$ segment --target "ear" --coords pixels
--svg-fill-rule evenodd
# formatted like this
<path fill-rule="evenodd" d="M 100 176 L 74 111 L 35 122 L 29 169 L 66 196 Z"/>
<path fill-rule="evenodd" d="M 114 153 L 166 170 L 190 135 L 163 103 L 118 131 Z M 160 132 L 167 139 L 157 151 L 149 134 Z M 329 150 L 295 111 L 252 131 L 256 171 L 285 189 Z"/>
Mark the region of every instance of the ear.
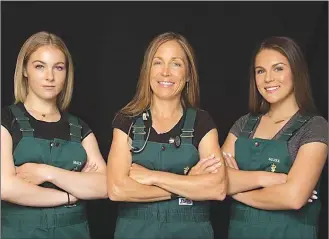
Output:
<path fill-rule="evenodd" d="M 27 78 L 27 72 L 25 67 L 24 66 L 23 72 L 23 76 Z"/>

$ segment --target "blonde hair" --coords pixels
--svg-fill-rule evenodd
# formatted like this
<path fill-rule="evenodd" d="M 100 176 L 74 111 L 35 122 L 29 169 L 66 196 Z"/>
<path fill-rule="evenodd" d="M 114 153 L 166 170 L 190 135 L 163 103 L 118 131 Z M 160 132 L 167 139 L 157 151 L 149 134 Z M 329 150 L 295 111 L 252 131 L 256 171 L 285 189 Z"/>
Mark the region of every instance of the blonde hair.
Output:
<path fill-rule="evenodd" d="M 185 53 L 187 58 L 188 70 L 187 74 L 188 82 L 183 90 L 181 101 L 184 107 L 191 107 L 198 108 L 200 99 L 199 98 L 199 83 L 194 53 L 193 49 L 186 39 L 186 38 L 179 34 L 171 32 L 166 32 L 155 37 L 150 43 L 144 55 L 144 58 L 139 77 L 137 87 L 136 93 L 133 99 L 125 106 L 119 112 L 127 116 L 133 117 L 139 115 L 150 107 L 152 98 L 152 93 L 150 83 L 150 73 L 152 61 L 156 52 L 160 46 L 164 43 L 168 41 L 174 40 L 181 46 Z"/>
<path fill-rule="evenodd" d="M 72 59 L 71 55 L 62 39 L 54 34 L 43 31 L 35 34 L 28 38 L 23 45 L 18 55 L 15 72 L 14 79 L 14 87 L 15 103 L 21 102 L 23 103 L 26 99 L 28 92 L 28 86 L 27 77 L 24 76 L 24 71 L 26 68 L 27 63 L 31 55 L 40 47 L 50 45 L 55 47 L 62 51 L 65 56 L 66 60 L 66 66 L 67 70 L 66 79 L 63 89 L 57 97 L 57 105 L 61 111 L 66 110 L 70 103 L 72 96 L 73 90 L 74 72 L 74 68 Z"/>

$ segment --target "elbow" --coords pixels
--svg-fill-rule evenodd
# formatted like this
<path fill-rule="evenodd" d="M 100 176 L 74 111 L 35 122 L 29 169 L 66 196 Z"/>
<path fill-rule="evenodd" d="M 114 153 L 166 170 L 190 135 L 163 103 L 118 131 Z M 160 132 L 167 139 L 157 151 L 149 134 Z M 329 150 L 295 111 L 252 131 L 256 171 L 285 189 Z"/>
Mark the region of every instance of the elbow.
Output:
<path fill-rule="evenodd" d="M 223 184 L 221 185 L 220 185 L 216 191 L 215 196 L 215 200 L 220 201 L 221 201 L 225 200 L 227 193 L 227 186 Z"/>
<path fill-rule="evenodd" d="M 307 197 L 303 196 L 303 193 L 301 188 L 293 188 L 290 190 L 290 194 L 289 201 L 290 201 L 288 207 L 292 210 L 299 210 L 308 203 L 308 201 L 309 197 Z"/>
<path fill-rule="evenodd" d="M 225 200 L 227 193 L 227 180 L 223 179 L 220 182 L 216 181 L 214 185 L 211 188 L 213 189 L 212 193 L 212 197 L 211 200 L 221 201 Z"/>
<path fill-rule="evenodd" d="M 111 182 L 113 183 L 109 183 L 107 193 L 107 197 L 112 201 L 125 201 L 124 194 L 122 189 L 122 185 L 119 184 L 121 183 L 117 183 Z"/>
<path fill-rule="evenodd" d="M 289 204 L 290 209 L 295 210 L 299 210 L 307 203 L 307 199 L 305 200 L 299 199 L 301 198 L 297 199 L 297 198 L 293 200 L 291 200 L 290 206 Z"/>

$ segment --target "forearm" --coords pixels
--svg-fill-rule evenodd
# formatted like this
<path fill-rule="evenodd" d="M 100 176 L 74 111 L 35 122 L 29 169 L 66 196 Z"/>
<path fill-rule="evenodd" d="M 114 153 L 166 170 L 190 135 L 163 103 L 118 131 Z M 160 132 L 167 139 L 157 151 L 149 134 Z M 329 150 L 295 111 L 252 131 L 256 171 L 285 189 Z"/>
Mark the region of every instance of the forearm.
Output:
<path fill-rule="evenodd" d="M 227 193 L 228 195 L 232 195 L 241 192 L 247 191 L 258 188 L 262 187 L 261 179 L 263 172 L 259 171 L 246 171 L 238 170 L 227 167 L 228 181 L 228 188 Z"/>
<path fill-rule="evenodd" d="M 67 193 L 54 189 L 44 188 L 27 182 L 15 176 L 10 177 L 0 182 L 7 185 L 2 185 L 1 190 L 1 199 L 12 203 L 24 206 L 37 207 L 52 207 L 67 204 L 68 200 Z"/>
<path fill-rule="evenodd" d="M 297 195 L 293 195 L 293 193 L 289 189 L 287 183 L 282 185 L 277 185 L 266 188 L 259 189 L 247 192 L 239 193 L 231 196 L 236 200 L 248 205 L 259 209 L 268 210 L 284 210 L 299 209 L 300 207 L 296 205 L 295 200 Z"/>
<path fill-rule="evenodd" d="M 48 171 L 48 177 L 47 181 L 48 181 L 54 184 L 58 187 L 68 192 L 74 196 L 80 199 L 84 199 L 86 200 L 90 199 L 107 198 L 106 175 L 105 173 L 95 172 L 80 172 L 70 171 L 63 169 L 55 167 L 49 166 Z"/>
<path fill-rule="evenodd" d="M 224 167 L 221 168 L 218 173 L 199 175 L 179 175 L 165 172 L 157 171 L 154 172 L 154 180 L 153 184 L 166 190 L 187 198 L 194 200 L 223 200 L 226 195 L 227 182 Z"/>
<path fill-rule="evenodd" d="M 163 189 L 156 186 L 152 186 L 144 185 L 139 183 L 127 176 L 123 179 L 115 183 L 110 180 L 108 184 L 109 185 L 108 192 L 109 198 L 113 201 L 141 202 L 150 202 L 161 201 L 170 199 L 171 193 Z"/>

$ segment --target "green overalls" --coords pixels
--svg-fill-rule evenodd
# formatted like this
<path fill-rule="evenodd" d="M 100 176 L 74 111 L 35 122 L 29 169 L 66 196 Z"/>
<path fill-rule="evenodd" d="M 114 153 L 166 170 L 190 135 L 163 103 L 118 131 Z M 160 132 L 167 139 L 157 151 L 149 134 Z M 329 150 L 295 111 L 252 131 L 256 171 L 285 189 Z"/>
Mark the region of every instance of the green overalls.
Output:
<path fill-rule="evenodd" d="M 213 239 L 213 231 L 210 221 L 209 210 L 210 202 L 206 201 L 193 201 L 183 198 L 158 202 L 142 203 L 124 202 L 119 204 L 119 210 L 114 239 L 198 239 Z M 144 150 L 139 154 L 134 153 L 132 161 L 151 170 L 163 171 L 183 175 L 199 161 L 199 153 L 192 143 L 194 128 L 194 124 L 196 113 L 194 109 L 190 108 L 184 113 L 183 128 L 181 126 L 181 144 L 178 149 L 172 144 L 168 143 L 146 142 L 144 136 L 146 134 L 144 121 L 140 116 L 132 126 L 134 135 L 133 140 L 133 146 L 140 148 L 146 143 Z"/>
<path fill-rule="evenodd" d="M 321 205 L 319 199 L 311 203 L 307 203 L 304 207 L 299 210 L 290 210 L 270 211 L 257 209 L 241 203 L 237 201 L 233 201 L 231 208 L 230 224 L 229 229 L 229 239 L 273 239 L 315 239 L 317 236 L 317 222 Z M 257 138 L 251 139 L 250 136 L 261 117 L 259 116 L 250 116 L 245 126 L 235 144 L 235 157 L 240 170 L 255 171 L 264 171 L 288 174 L 293 162 L 289 153 L 287 143 L 292 136 L 299 130 L 301 126 L 307 122 L 311 117 L 306 115 L 302 116 L 298 115 L 295 119 L 290 127 L 284 130 L 277 140 L 269 140 Z M 316 189 L 319 193 L 319 182 Z"/>
<path fill-rule="evenodd" d="M 2 201 L 1 224 L 2 222 L 1 238 L 6 239 L 37 239 L 41 238 L 54 239 L 89 239 L 89 231 L 87 219 L 85 202 L 78 201 L 74 207 L 67 207 L 63 206 L 53 207 L 34 207 L 22 206 Z M 46 164 L 65 169 L 75 171 L 80 171 L 86 162 L 87 156 L 85 151 L 81 144 L 81 127 L 76 117 L 68 114 L 68 119 L 70 130 L 71 140 L 67 141 L 60 139 L 47 140 L 34 137 L 34 129 L 30 127 L 29 119 L 17 105 L 11 105 L 10 108 L 19 125 L 22 137 L 13 153 L 14 162 L 15 166 L 19 166 L 25 163 L 35 163 Z M 40 186 L 49 188 L 60 189 L 54 185 L 47 182 Z"/>

